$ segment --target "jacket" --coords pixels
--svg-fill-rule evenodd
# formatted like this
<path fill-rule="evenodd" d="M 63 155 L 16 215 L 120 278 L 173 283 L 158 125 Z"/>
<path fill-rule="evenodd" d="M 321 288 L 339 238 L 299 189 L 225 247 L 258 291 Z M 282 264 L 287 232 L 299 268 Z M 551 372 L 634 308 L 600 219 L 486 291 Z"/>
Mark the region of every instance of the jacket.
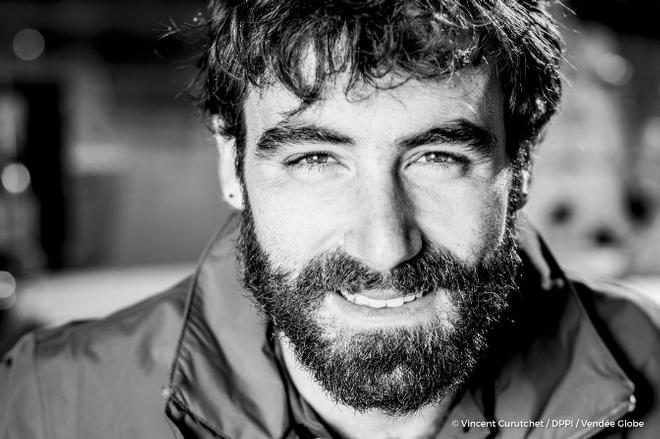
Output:
<path fill-rule="evenodd" d="M 330 437 L 326 428 L 296 392 L 283 369 L 267 323 L 258 314 L 239 284 L 235 253 L 236 227 L 227 225 L 204 253 L 196 273 L 171 289 L 101 320 L 70 323 L 62 327 L 40 330 L 23 337 L 3 359 L 0 368 L 0 439 L 189 438 L 226 438 L 237 439 Z M 520 232 L 524 270 L 519 307 L 521 318 L 489 366 L 467 385 L 450 412 L 438 437 L 470 439 L 500 438 L 609 438 L 649 439 L 660 437 L 660 316 L 657 307 L 617 285 L 589 283 L 568 278 L 559 268 L 535 231 Z"/>

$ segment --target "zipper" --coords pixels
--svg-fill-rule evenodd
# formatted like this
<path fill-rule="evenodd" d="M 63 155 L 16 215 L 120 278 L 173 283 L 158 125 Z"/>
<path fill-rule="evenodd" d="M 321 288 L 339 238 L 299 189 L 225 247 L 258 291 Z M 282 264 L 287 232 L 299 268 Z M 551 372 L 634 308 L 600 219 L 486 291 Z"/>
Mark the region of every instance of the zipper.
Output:
<path fill-rule="evenodd" d="M 606 417 L 594 422 L 602 421 L 605 422 L 611 421 L 613 422 L 618 420 L 626 414 L 632 412 L 636 406 L 636 399 L 633 393 L 628 399 L 618 404 Z M 570 436 L 569 439 L 586 439 L 592 437 L 605 429 L 607 427 L 595 427 L 585 431 L 579 432 L 574 436 Z"/>

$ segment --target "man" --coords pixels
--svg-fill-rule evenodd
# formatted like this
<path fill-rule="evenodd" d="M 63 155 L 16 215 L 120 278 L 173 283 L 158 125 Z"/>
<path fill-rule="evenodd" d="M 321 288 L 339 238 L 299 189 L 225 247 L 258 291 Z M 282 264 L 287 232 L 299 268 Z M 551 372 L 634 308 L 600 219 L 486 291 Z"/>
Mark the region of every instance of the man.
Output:
<path fill-rule="evenodd" d="M 3 391 L 0 422 L 1 437 L 96 438 L 266 438 L 495 438 L 652 438 L 660 432 L 660 352 L 657 326 L 659 311 L 634 305 L 612 286 L 603 291 L 566 278 L 541 241 L 518 212 L 527 199 L 532 151 L 559 101 L 561 43 L 544 4 L 538 1 L 252 1 L 212 2 L 208 19 L 202 25 L 209 42 L 201 61 L 200 96 L 216 134 L 223 198 L 240 213 L 212 242 L 194 276 L 169 291 L 105 319 L 38 332 L 22 340 L 5 359 L 0 378 Z"/>

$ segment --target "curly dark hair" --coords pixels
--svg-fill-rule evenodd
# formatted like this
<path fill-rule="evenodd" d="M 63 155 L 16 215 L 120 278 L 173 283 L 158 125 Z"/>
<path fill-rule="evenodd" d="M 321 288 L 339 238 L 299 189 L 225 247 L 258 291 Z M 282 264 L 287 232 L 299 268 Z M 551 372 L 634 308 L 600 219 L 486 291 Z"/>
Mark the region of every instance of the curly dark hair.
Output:
<path fill-rule="evenodd" d="M 542 0 L 210 0 L 209 15 L 196 26 L 203 29 L 205 46 L 199 62 L 199 74 L 195 83 L 196 97 L 207 114 L 220 116 L 220 134 L 237 138 L 239 172 L 242 166 L 244 137 L 243 106 L 249 87 L 262 87 L 276 79 L 301 100 L 303 106 L 322 98 L 324 87 L 332 75 L 345 72 L 349 77 L 346 93 L 358 83 L 377 86 L 377 80 L 391 74 L 403 81 L 411 79 L 425 80 L 443 78 L 468 65 L 493 64 L 499 76 L 505 100 L 504 117 L 507 136 L 507 152 L 511 158 L 527 161 L 531 150 L 538 142 L 544 127 L 557 108 L 561 94 L 560 67 L 563 45 L 555 24 L 548 11 L 548 2 Z M 308 67 L 310 50 L 316 63 L 311 79 Z"/>

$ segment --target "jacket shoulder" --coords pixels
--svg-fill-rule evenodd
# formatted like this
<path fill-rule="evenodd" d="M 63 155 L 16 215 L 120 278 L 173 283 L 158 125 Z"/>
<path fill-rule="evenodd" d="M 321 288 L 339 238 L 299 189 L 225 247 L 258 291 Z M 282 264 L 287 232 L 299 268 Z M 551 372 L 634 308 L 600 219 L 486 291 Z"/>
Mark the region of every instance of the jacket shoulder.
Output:
<path fill-rule="evenodd" d="M 660 303 L 622 284 L 616 282 L 593 279 L 583 276 L 574 276 L 571 281 L 593 323 L 603 339 L 615 351 L 621 351 L 625 356 L 627 361 L 634 367 L 641 367 L 650 360 L 650 356 L 660 359 Z"/>
<path fill-rule="evenodd" d="M 660 305 L 649 297 L 618 283 L 581 279 L 573 284 L 601 338 L 622 368 L 635 385 L 636 409 L 630 416 L 645 422 L 644 428 L 632 431 L 630 437 L 646 437 L 643 433 L 660 431 Z"/>
<path fill-rule="evenodd" d="M 186 278 L 171 288 L 148 298 L 138 303 L 118 311 L 104 318 L 71 322 L 64 325 L 40 329 L 32 333 L 36 346 L 35 352 L 41 363 L 71 359 L 78 361 L 92 361 L 98 365 L 98 360 L 127 362 L 129 352 L 125 350 L 131 347 L 143 349 L 169 345 L 176 342 L 181 326 L 191 280 Z M 124 354 L 123 358 L 112 355 L 120 352 Z"/>
<path fill-rule="evenodd" d="M 163 418 L 164 399 L 160 390 L 168 384 L 169 372 L 182 326 L 188 293 L 192 279 L 188 278 L 168 290 L 102 319 L 68 323 L 62 326 L 38 330 L 23 337 L 5 356 L 0 366 L 0 387 L 7 396 L 0 399 L 0 437 L 49 438 L 146 437 L 140 434 L 140 426 L 147 427 L 148 420 Z M 132 422 L 117 422 L 118 419 L 139 419 L 143 424 Z"/>
<path fill-rule="evenodd" d="M 612 337 L 624 344 L 624 348 L 634 355 L 638 349 L 640 355 L 655 353 L 660 353 L 660 303 L 637 291 L 618 282 L 598 280 L 582 276 L 573 278 L 572 283 L 597 328 L 601 332 L 605 332 L 605 337 Z"/>

